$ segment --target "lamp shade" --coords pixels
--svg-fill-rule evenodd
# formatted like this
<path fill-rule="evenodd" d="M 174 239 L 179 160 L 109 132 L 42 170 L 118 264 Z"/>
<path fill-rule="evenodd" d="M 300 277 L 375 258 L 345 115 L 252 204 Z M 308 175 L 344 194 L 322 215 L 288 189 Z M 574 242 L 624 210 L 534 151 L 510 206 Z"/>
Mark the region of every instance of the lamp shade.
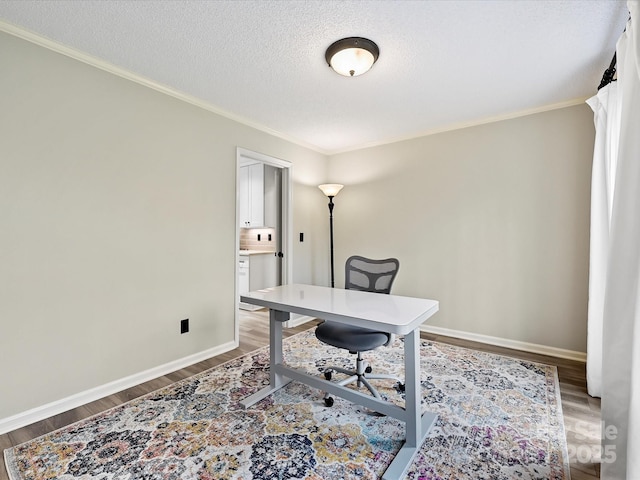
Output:
<path fill-rule="evenodd" d="M 377 60 L 379 55 L 379 48 L 374 42 L 365 38 L 357 37 L 349 37 L 334 42 L 326 51 L 325 58 L 328 64 L 339 74 L 345 76 L 357 76 L 367 72 Z"/>
<path fill-rule="evenodd" d="M 345 185 L 337 184 L 323 184 L 318 186 L 327 197 L 332 197 L 336 196 L 339 192 L 344 186 Z"/>

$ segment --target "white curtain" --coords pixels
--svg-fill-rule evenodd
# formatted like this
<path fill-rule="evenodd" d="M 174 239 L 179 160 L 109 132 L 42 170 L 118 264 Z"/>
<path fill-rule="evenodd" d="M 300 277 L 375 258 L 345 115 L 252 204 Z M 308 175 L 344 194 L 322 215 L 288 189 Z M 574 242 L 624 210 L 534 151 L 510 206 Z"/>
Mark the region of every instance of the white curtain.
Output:
<path fill-rule="evenodd" d="M 587 102 L 594 112 L 594 120 L 596 131 L 592 172 L 591 199 L 590 257 L 587 352 L 587 381 L 588 393 L 595 397 L 601 397 L 602 387 L 602 348 L 604 301 L 610 230 L 620 127 L 618 84 L 613 82 L 600 89 L 596 96 L 590 98 Z"/>
<path fill-rule="evenodd" d="M 592 185 L 592 229 L 588 342 L 588 371 L 589 393 L 602 396 L 602 461 L 601 478 L 605 480 L 640 480 L 640 38 L 637 27 L 640 21 L 640 0 L 628 0 L 630 19 L 617 45 L 618 85 L 604 88 L 588 102 L 594 110 L 597 128 Z M 615 132 L 618 121 L 619 133 Z"/>

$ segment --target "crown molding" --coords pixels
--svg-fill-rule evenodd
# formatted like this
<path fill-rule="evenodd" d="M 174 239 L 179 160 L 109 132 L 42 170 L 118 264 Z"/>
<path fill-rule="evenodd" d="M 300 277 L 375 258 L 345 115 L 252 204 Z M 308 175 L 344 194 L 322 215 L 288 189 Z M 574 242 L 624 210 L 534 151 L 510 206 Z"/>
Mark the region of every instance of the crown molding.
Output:
<path fill-rule="evenodd" d="M 584 104 L 589 97 L 579 97 L 570 100 L 546 105 L 529 109 L 521 110 L 505 114 L 485 117 L 470 121 L 453 123 L 445 126 L 423 131 L 413 134 L 391 138 L 377 142 L 373 142 L 349 148 L 332 151 L 328 152 L 328 155 L 334 155 L 401 142 L 411 140 L 442 133 L 508 120 L 545 112 L 569 107 Z"/>
<path fill-rule="evenodd" d="M 327 150 L 300 140 L 222 109 L 200 99 L 130 71 L 99 58 L 52 40 L 0 19 L 0 31 L 7 33 L 76 60 L 147 87 L 238 123 L 268 134 L 326 156 L 331 156 L 354 151 L 386 145 L 452 131 L 526 116 L 582 104 L 590 97 L 581 97 L 561 102 L 505 114 L 486 117 L 470 121 L 453 123 L 445 126 L 416 133 L 358 145 L 343 149 Z"/>
<path fill-rule="evenodd" d="M 241 116 L 228 112 L 198 98 L 130 71 L 87 53 L 81 51 L 50 39 L 33 32 L 0 19 L 0 31 L 4 32 L 55 52 L 141 85 L 190 104 L 233 121 L 324 155 L 328 155 L 326 151 L 314 145 L 307 143 L 265 126 L 251 121 Z"/>

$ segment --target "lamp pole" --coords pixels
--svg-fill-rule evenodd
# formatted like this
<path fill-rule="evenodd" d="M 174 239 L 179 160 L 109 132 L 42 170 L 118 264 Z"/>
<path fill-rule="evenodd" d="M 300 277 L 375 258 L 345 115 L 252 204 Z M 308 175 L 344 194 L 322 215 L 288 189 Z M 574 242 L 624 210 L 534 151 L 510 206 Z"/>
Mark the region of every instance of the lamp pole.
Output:
<path fill-rule="evenodd" d="M 334 276 L 334 253 L 333 230 L 333 210 L 334 206 L 333 199 L 344 186 L 340 184 L 324 184 L 318 186 L 322 191 L 329 199 L 329 205 L 328 203 L 329 211 L 330 237 L 330 263 L 331 285 L 332 289 L 335 285 Z"/>
<path fill-rule="evenodd" d="M 333 209 L 334 205 L 333 200 L 334 196 L 328 196 L 329 200 L 329 205 L 328 203 L 329 211 L 330 237 L 330 264 L 331 282 L 331 286 L 333 289 L 335 285 L 334 278 L 334 254 L 333 231 Z"/>

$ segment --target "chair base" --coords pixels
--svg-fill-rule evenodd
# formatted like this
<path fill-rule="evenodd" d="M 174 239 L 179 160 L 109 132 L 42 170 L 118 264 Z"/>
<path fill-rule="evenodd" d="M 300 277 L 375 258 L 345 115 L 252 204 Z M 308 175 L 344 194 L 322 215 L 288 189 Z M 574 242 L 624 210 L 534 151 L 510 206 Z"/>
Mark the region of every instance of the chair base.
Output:
<path fill-rule="evenodd" d="M 368 380 L 381 379 L 388 379 L 398 381 L 400 391 L 404 391 L 404 385 L 401 379 L 395 375 L 385 374 L 371 374 L 372 370 L 369 364 L 362 357 L 361 352 L 357 352 L 356 367 L 355 371 L 342 368 L 343 367 L 332 366 L 325 368 L 324 373 L 326 379 L 330 381 L 332 372 L 338 372 L 349 376 L 336 384 L 343 386 L 356 382 L 359 389 L 363 384 L 376 399 L 382 399 L 380 393 Z M 333 406 L 333 398 L 326 392 L 324 396 L 325 406 Z"/>

